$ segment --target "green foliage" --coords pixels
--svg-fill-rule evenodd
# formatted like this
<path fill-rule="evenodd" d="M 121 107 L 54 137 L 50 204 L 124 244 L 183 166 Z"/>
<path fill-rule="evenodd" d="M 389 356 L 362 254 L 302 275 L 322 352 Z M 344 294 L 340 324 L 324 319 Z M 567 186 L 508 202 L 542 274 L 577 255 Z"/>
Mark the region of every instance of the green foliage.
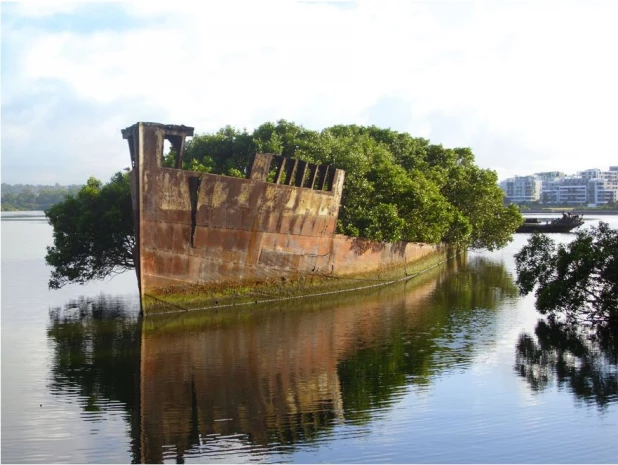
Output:
<path fill-rule="evenodd" d="M 227 175 L 231 177 L 243 178 L 245 177 L 245 173 L 237 168 L 232 167 L 228 169 Z"/>
<path fill-rule="evenodd" d="M 512 234 L 523 219 L 516 206 L 503 206 L 504 195 L 497 183 L 495 171 L 481 169 L 474 164 L 474 155 L 469 148 L 446 149 L 441 145 L 432 145 L 425 139 L 374 126 L 338 125 L 319 131 L 312 131 L 288 121 L 263 123 L 250 134 L 227 126 L 215 133 L 196 136 L 188 142 L 183 169 L 240 177 L 246 176 L 251 157 L 256 152 L 274 153 L 315 163 L 330 164 L 347 171 L 338 223 L 338 233 L 380 241 L 447 242 L 456 246 L 494 249 L 503 247 L 511 240 Z M 173 154 L 168 154 L 164 162 L 165 166 L 173 166 Z"/>
<path fill-rule="evenodd" d="M 246 130 L 240 131 L 235 129 L 230 126 L 226 126 L 213 134 L 206 134 L 194 137 L 187 141 L 185 151 L 183 168 L 191 169 L 192 160 L 196 160 L 199 166 L 204 167 L 209 172 L 216 174 L 226 174 L 233 168 L 245 174 L 251 156 L 255 153 L 256 147 L 251 135 Z"/>
<path fill-rule="evenodd" d="M 599 222 L 598 226 L 577 232 L 574 240 L 567 244 L 557 244 L 544 234 L 534 234 L 520 252 L 515 255 L 518 276 L 517 283 L 522 294 L 528 294 L 536 288 L 536 307 L 540 313 L 548 315 L 551 321 L 561 317 L 569 324 L 586 324 L 596 328 L 618 328 L 618 230 L 610 228 L 607 223 Z"/>
<path fill-rule="evenodd" d="M 313 157 L 315 152 L 319 145 L 318 140 L 320 133 L 306 129 L 291 122 L 284 120 L 279 120 L 276 124 L 272 123 L 264 123 L 254 130 L 252 136 L 255 146 L 256 151 L 264 153 L 272 153 L 295 158 L 310 162 L 315 161 Z"/>
<path fill-rule="evenodd" d="M 119 173 L 114 175 L 108 184 L 103 185 L 101 181 L 91 177 L 76 195 L 70 195 L 64 201 L 53 206 L 45 213 L 53 229 L 54 245 L 47 248 L 46 263 L 54 268 L 49 283 L 50 288 L 57 289 L 69 283 L 84 283 L 93 279 L 102 279 L 114 273 L 134 268 L 133 251 L 135 241 L 128 173 Z"/>
<path fill-rule="evenodd" d="M 188 144 L 186 159 L 201 162 L 207 158 L 212 173 L 244 177 L 253 152 L 275 153 L 316 163 L 331 164 L 347 172 L 338 224 L 338 233 L 381 241 L 411 241 L 435 243 L 446 242 L 456 246 L 494 249 L 506 246 L 522 219 L 517 206 L 503 206 L 504 194 L 498 186 L 496 172 L 478 168 L 474 163 L 474 155 L 469 148 L 447 149 L 440 145 L 431 145 L 428 140 L 373 126 L 338 125 L 319 131 L 313 131 L 284 120 L 274 123 L 264 123 L 250 134 L 227 126 L 216 133 L 196 136 Z"/>
<path fill-rule="evenodd" d="M 198 135 L 187 141 L 182 168 L 193 171 L 246 178 L 251 159 L 256 152 L 274 153 L 318 164 L 329 164 L 344 170 L 346 174 L 338 222 L 338 233 L 380 241 L 399 241 L 437 243 L 446 242 L 457 247 L 500 248 L 509 242 L 514 231 L 523 220 L 516 206 L 503 206 L 504 192 L 498 187 L 496 172 L 481 169 L 474 164 L 474 155 L 469 148 L 448 149 L 411 135 L 373 126 L 338 125 L 319 131 L 314 131 L 284 120 L 262 124 L 251 133 L 227 126 L 214 133 Z M 117 266 L 121 269 L 132 266 L 127 239 L 132 234 L 131 207 L 128 183 L 117 178 L 105 186 L 92 180 L 76 196 L 70 197 L 48 215 L 55 231 L 55 245 L 48 254 L 48 263 L 57 267 L 50 283 L 51 287 L 59 287 L 67 282 L 80 282 L 103 276 Z M 100 224 L 106 207 L 120 218 L 120 223 Z M 121 184 L 125 190 L 115 198 L 121 205 L 106 197 L 110 188 Z M 176 154 L 172 148 L 164 157 L 163 166 L 174 167 Z M 97 231 L 107 231 L 107 238 L 96 237 Z"/>
<path fill-rule="evenodd" d="M 212 171 L 213 167 L 212 159 L 208 157 L 203 157 L 202 162 L 195 159 L 191 159 L 183 162 L 182 168 L 186 170 L 194 171 L 199 172 L 209 173 Z"/>

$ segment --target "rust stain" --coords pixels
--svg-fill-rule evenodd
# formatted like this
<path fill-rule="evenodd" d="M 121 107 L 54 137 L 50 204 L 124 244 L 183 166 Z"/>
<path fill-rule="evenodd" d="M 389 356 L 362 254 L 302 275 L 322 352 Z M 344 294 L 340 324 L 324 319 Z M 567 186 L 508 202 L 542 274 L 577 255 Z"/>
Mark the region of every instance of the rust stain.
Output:
<path fill-rule="evenodd" d="M 218 208 L 225 204 L 228 197 L 229 186 L 223 182 L 216 182 L 214 186 L 214 190 L 212 195 L 211 202 L 213 208 Z"/>

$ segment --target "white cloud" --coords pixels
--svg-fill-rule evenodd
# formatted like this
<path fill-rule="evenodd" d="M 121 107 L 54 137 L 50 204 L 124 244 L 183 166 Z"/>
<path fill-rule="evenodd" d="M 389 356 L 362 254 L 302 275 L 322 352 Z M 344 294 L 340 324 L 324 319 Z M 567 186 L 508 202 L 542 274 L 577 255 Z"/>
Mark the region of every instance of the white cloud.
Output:
<path fill-rule="evenodd" d="M 611 2 L 535 2 L 531 3 L 435 2 L 361 2 L 354 5 L 280 1 L 270 2 L 122 3 L 137 25 L 129 29 L 93 28 L 93 32 L 40 30 L 15 43 L 21 55 L 10 71 L 3 69 L 3 105 L 49 82 L 59 82 L 85 103 L 106 110 L 101 116 L 106 127 L 123 119 L 126 126 L 140 119 L 194 125 L 198 132 L 212 131 L 226 124 L 251 128 L 267 120 L 283 118 L 317 129 L 336 123 L 378 124 L 432 139 L 433 143 L 473 147 L 480 166 L 498 170 L 501 175 L 523 174 L 540 169 L 559 169 L 567 171 L 618 164 L 618 143 L 613 136 L 618 120 L 614 110 L 618 105 L 618 73 L 613 55 L 614 44 L 618 43 L 618 30 L 613 27 L 618 16 L 618 5 Z M 60 103 L 48 121 L 80 127 L 80 116 L 62 114 Z M 118 128 L 107 136 L 111 142 L 118 137 Z M 10 31 L 8 38 L 16 37 L 20 29 Z M 34 109 L 45 102 L 33 102 Z"/>

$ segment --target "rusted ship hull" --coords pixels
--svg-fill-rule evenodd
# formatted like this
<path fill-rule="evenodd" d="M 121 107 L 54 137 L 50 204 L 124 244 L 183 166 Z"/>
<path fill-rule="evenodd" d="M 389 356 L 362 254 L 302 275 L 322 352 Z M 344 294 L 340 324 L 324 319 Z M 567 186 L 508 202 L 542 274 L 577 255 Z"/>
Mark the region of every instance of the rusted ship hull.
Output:
<path fill-rule="evenodd" d="M 181 170 L 185 138 L 193 135 L 193 128 L 152 123 L 138 123 L 122 131 L 123 137 L 128 140 L 132 161 L 131 184 L 136 236 L 135 260 L 143 313 L 154 311 L 157 302 L 165 301 L 167 296 L 188 289 L 192 292 L 205 292 L 209 289 L 225 293 L 226 289 L 247 289 L 276 283 L 280 287 L 309 278 L 328 279 L 380 273 L 384 271 L 409 266 L 423 258 L 446 253 L 441 247 L 417 243 L 378 243 L 335 234 L 336 226 L 344 180 L 344 172 L 327 165 L 316 165 L 271 154 L 256 154 L 246 179 Z M 176 168 L 162 167 L 164 142 L 167 138 L 177 153 Z M 275 175 L 271 183 L 268 179 L 269 173 Z"/>

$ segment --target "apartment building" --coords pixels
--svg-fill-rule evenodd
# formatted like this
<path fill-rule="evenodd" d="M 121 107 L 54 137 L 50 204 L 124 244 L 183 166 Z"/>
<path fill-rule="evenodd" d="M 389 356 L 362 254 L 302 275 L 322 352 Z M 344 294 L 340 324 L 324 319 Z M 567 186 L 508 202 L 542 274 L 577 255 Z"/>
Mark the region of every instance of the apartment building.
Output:
<path fill-rule="evenodd" d="M 575 175 L 568 176 L 561 172 L 555 171 L 536 173 L 531 176 L 518 176 L 504 180 L 499 184 L 505 193 L 508 200 L 515 203 L 538 201 L 549 204 L 574 205 L 584 205 L 595 206 L 615 202 L 618 198 L 618 166 L 611 166 L 607 172 L 599 169 L 590 169 L 579 172 Z"/>
<path fill-rule="evenodd" d="M 541 203 L 557 203 L 558 195 L 558 187 L 562 181 L 566 176 L 565 172 L 555 171 L 548 172 L 543 172 L 533 174 L 542 181 L 541 194 L 540 199 Z"/>
<path fill-rule="evenodd" d="M 588 182 L 587 203 L 592 206 L 607 204 L 616 201 L 618 193 L 618 188 L 611 189 L 608 185 L 607 181 L 603 179 L 592 179 Z"/>
<path fill-rule="evenodd" d="M 618 166 L 610 166 L 609 171 L 603 171 L 599 169 L 590 169 L 578 173 L 579 176 L 587 181 L 588 190 L 587 191 L 587 203 L 592 206 L 601 205 L 616 201 L 618 194 Z"/>
<path fill-rule="evenodd" d="M 556 203 L 563 204 L 567 204 L 580 205 L 588 203 L 588 181 L 584 178 L 580 176 L 567 176 L 560 181 L 556 186 L 557 190 Z"/>
<path fill-rule="evenodd" d="M 501 187 L 506 193 L 507 198 L 516 203 L 538 201 L 541 195 L 542 181 L 538 178 L 534 176 L 516 176 L 515 178 L 511 178 L 506 180 L 501 183 Z"/>

